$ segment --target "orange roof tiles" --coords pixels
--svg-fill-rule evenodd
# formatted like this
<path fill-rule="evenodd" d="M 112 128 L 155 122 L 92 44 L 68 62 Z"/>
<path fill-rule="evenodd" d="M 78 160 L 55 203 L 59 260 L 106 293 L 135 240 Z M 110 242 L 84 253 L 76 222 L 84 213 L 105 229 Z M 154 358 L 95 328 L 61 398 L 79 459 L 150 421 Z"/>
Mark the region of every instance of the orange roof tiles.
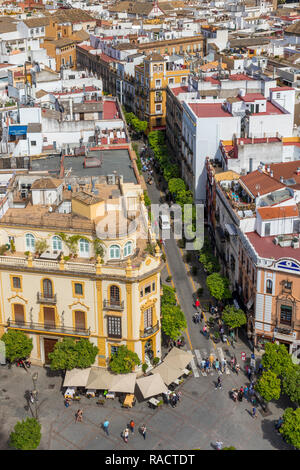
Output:
<path fill-rule="evenodd" d="M 277 219 L 294 217 L 298 217 L 299 215 L 299 211 L 296 205 L 291 205 L 291 206 L 269 207 L 261 207 L 257 209 L 260 215 L 263 220 Z"/>
<path fill-rule="evenodd" d="M 285 185 L 279 182 L 275 179 L 268 175 L 257 170 L 252 172 L 247 175 L 240 177 L 240 180 L 245 187 L 249 190 L 254 197 L 257 197 L 259 192 L 260 195 L 267 194 L 274 191 L 285 188 Z"/>

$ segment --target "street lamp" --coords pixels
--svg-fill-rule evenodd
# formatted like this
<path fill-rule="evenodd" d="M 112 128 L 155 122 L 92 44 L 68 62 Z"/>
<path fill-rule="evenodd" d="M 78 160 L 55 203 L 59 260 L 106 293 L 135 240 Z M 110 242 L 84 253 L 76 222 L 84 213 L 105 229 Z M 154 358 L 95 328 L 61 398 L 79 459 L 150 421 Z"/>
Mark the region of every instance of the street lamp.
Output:
<path fill-rule="evenodd" d="M 32 378 L 33 384 L 34 390 L 33 388 L 32 394 L 34 399 L 35 409 L 35 419 L 38 419 L 37 401 L 37 393 L 36 386 L 38 377 L 38 373 L 36 372 L 32 374 Z"/>

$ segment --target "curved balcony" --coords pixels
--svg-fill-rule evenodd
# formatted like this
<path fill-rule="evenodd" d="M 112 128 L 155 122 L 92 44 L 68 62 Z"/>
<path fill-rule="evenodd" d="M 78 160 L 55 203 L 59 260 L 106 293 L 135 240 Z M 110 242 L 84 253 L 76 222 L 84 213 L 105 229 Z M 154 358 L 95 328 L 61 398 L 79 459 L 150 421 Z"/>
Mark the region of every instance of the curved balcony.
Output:
<path fill-rule="evenodd" d="M 159 322 L 157 322 L 157 324 L 151 327 L 145 328 L 145 329 L 140 331 L 140 338 L 145 338 L 150 336 L 159 330 Z"/>

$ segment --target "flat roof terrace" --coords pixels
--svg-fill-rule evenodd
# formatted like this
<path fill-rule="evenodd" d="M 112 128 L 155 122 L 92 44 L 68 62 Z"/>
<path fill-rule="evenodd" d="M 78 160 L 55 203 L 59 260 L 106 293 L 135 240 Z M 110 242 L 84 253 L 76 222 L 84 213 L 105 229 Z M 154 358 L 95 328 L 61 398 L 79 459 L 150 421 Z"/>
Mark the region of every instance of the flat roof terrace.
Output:
<path fill-rule="evenodd" d="M 102 160 L 102 164 L 100 167 L 88 168 L 83 168 L 84 156 L 64 156 L 64 169 L 66 174 L 67 170 L 72 169 L 70 176 L 82 177 L 87 176 L 104 176 L 116 173 L 115 174 L 119 176 L 123 176 L 124 183 L 138 183 L 133 169 L 131 160 L 127 149 L 120 149 L 116 150 L 101 150 L 89 151 L 87 156 Z M 49 171 L 53 174 L 59 174 L 60 170 L 60 159 L 59 155 L 54 157 L 49 157 L 32 161 L 31 169 L 34 171 Z"/>

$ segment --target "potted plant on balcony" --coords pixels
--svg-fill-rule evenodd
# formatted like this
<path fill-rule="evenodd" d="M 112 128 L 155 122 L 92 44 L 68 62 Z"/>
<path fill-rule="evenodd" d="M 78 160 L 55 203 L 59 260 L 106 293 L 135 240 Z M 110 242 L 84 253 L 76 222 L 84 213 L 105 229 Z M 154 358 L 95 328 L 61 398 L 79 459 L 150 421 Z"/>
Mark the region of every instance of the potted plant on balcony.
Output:
<path fill-rule="evenodd" d="M 160 361 L 161 360 L 157 357 L 154 357 L 153 360 L 153 365 L 156 366 Z"/>
<path fill-rule="evenodd" d="M 38 257 L 40 257 L 41 254 L 47 250 L 48 246 L 47 241 L 45 240 L 40 239 L 36 241 L 35 246 L 35 255 Z"/>
<path fill-rule="evenodd" d="M 6 256 L 7 247 L 4 243 L 4 245 L 1 245 L 0 248 L 0 255 L 5 256 Z"/>

